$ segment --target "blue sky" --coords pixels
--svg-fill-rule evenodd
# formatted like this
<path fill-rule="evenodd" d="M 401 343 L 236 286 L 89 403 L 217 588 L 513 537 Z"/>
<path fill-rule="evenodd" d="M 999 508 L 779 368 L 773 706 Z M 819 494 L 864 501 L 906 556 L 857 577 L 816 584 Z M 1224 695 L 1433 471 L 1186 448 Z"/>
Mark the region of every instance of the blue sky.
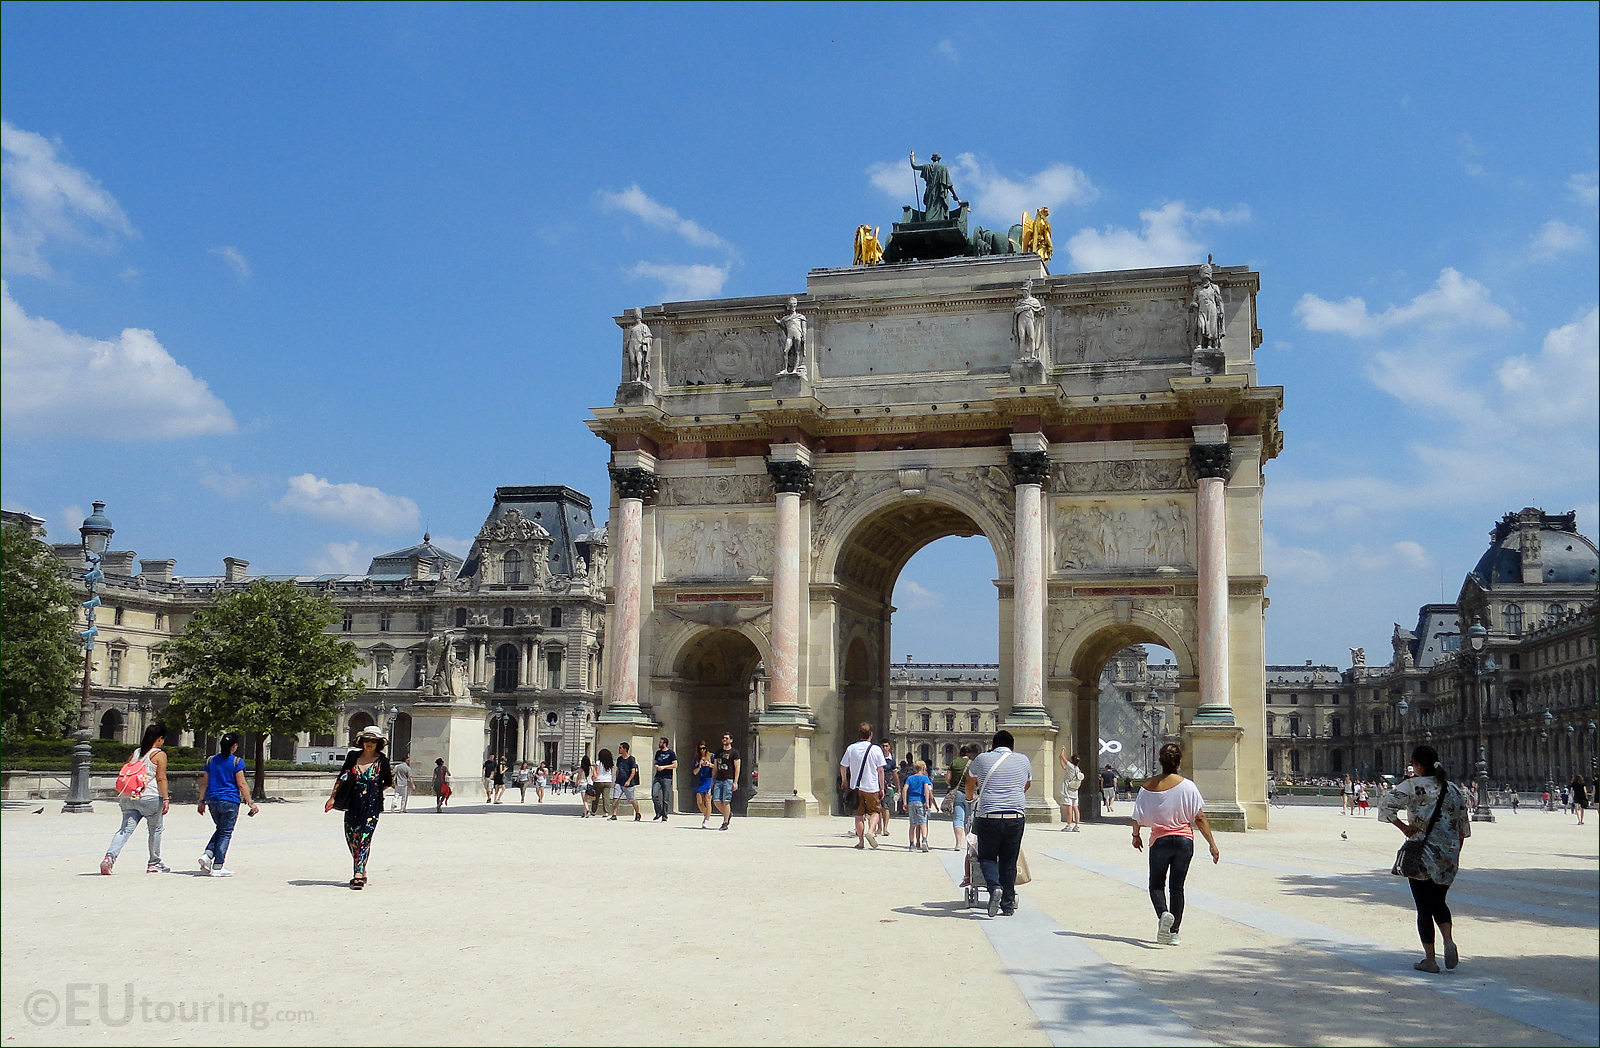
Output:
<path fill-rule="evenodd" d="M 618 332 L 609 317 L 636 303 L 801 291 L 808 268 L 848 263 L 856 224 L 888 224 L 912 194 L 904 154 L 944 152 L 960 190 L 996 225 L 1039 203 L 1051 206 L 1059 272 L 1217 261 L 1261 271 L 1259 380 L 1285 386 L 1285 453 L 1268 466 L 1269 660 L 1345 662 L 1350 645 L 1386 654 L 1389 630 L 1427 600 L 1453 599 L 1499 514 L 1531 504 L 1578 514 L 1591 537 L 1597 519 L 1597 22 L 1595 5 L 1179 5 L 522 6 L 0 5 L 0 115 L 4 118 L 3 487 L 3 505 L 43 515 L 57 541 L 70 540 L 91 499 L 106 500 L 122 546 L 206 575 L 232 554 L 267 572 L 362 570 L 371 554 L 411 544 L 425 528 L 460 552 L 479 527 L 496 484 L 567 483 L 606 503 L 605 448 L 581 423 L 615 392 Z M 897 587 L 896 653 L 993 660 L 993 632 L 970 629 L 971 613 L 993 605 L 991 555 L 949 539 L 918 554 Z"/>

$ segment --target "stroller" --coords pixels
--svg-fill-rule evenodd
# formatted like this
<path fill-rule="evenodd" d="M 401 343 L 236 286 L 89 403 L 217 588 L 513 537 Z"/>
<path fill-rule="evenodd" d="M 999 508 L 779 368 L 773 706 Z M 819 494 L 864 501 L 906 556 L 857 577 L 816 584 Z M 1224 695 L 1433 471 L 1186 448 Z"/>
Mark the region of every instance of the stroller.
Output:
<path fill-rule="evenodd" d="M 990 891 L 978 862 L 978 839 L 972 828 L 973 822 L 968 818 L 964 862 L 964 882 L 962 886 L 965 906 L 969 909 L 978 905 L 981 897 L 986 902 Z M 1032 881 L 1024 852 L 1018 852 L 1016 885 L 1020 887 Z"/>

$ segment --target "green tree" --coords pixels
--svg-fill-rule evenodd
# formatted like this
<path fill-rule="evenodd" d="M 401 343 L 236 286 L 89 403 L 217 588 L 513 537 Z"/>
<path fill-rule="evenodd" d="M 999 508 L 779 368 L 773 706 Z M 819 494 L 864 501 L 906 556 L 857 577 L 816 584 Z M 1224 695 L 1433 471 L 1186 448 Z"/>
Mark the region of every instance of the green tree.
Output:
<path fill-rule="evenodd" d="M 74 689 L 82 664 L 82 654 L 76 638 L 76 606 L 79 598 L 69 586 L 67 572 L 52 550 L 23 527 L 9 524 L 0 529 L 0 617 L 3 621 L 3 645 L 0 649 L 0 731 L 6 737 L 38 731 L 56 735 L 72 719 L 78 705 Z"/>
<path fill-rule="evenodd" d="M 234 730 L 258 733 L 254 791 L 263 794 L 266 735 L 330 729 L 339 707 L 359 691 L 351 675 L 360 660 L 355 645 L 323 632 L 343 614 L 327 599 L 304 592 L 292 582 L 259 581 L 243 591 L 223 596 L 197 614 L 179 635 L 155 647 L 159 675 L 166 680 L 171 699 L 166 714 L 170 725 L 214 734 Z"/>

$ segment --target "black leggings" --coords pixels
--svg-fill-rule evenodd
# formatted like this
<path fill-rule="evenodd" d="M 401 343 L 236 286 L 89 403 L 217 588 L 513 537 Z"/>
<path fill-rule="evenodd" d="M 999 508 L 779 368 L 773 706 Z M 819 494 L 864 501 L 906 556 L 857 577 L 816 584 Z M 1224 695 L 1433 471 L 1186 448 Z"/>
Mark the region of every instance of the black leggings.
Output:
<path fill-rule="evenodd" d="M 1169 910 L 1174 916 L 1172 931 L 1177 932 L 1181 924 L 1185 905 L 1184 884 L 1194 853 L 1194 841 L 1190 838 L 1174 834 L 1158 838 L 1149 846 L 1149 894 L 1158 917 Z M 1170 881 L 1170 905 L 1167 897 Z"/>
<path fill-rule="evenodd" d="M 1409 883 L 1417 910 L 1417 923 L 1420 941 L 1425 945 L 1432 945 L 1435 941 L 1434 924 L 1442 926 L 1452 923 L 1451 912 L 1445 900 L 1450 887 L 1427 880 L 1410 879 Z"/>

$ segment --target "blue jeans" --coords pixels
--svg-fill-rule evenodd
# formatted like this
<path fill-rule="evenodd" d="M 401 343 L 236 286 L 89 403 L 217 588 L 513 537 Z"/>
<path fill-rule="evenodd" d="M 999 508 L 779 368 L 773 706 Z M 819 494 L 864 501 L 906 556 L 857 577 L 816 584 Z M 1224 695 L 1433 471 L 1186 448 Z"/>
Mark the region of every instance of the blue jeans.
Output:
<path fill-rule="evenodd" d="M 216 828 L 206 848 L 206 852 L 212 856 L 213 867 L 224 867 L 226 855 L 237 819 L 240 806 L 238 802 L 208 800 L 207 805 Z"/>
<path fill-rule="evenodd" d="M 712 801 L 718 803 L 732 803 L 735 782 L 731 780 L 717 780 L 712 782 L 711 797 Z"/>
<path fill-rule="evenodd" d="M 1002 907 L 1014 907 L 1018 858 L 1026 821 L 1021 818 L 1002 819 L 979 816 L 974 821 L 973 830 L 978 836 L 978 860 L 988 889 L 992 893 L 999 889 Z"/>
<path fill-rule="evenodd" d="M 1158 917 L 1166 911 L 1174 915 L 1173 932 L 1177 932 L 1181 925 L 1185 903 L 1184 887 L 1187 873 L 1194 855 L 1194 842 L 1192 838 L 1174 834 L 1160 837 L 1149 846 L 1149 891 L 1151 900 Z"/>
<path fill-rule="evenodd" d="M 125 797 L 119 798 L 122 816 L 122 823 L 111 840 L 106 853 L 112 860 L 116 859 L 141 820 L 147 821 L 149 863 L 161 862 L 160 847 L 163 824 L 162 803 L 159 795 L 135 799 Z"/>

